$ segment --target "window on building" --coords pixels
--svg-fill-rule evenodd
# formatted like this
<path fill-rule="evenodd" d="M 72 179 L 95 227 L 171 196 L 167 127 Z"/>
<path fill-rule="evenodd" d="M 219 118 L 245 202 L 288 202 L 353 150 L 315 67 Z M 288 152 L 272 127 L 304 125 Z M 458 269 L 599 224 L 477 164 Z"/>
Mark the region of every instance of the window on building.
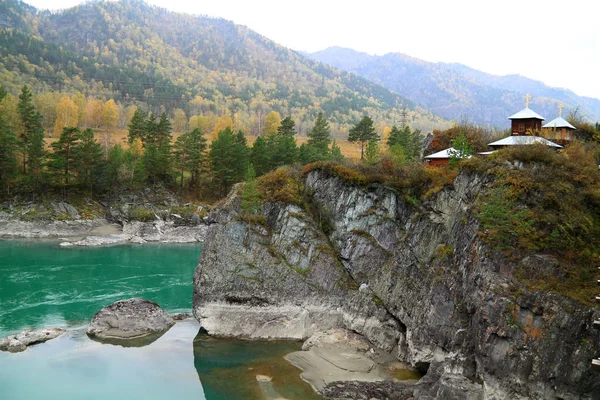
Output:
<path fill-rule="evenodd" d="M 519 125 L 518 129 L 519 133 L 524 133 L 525 131 L 525 124 L 523 123 L 519 123 Z"/>

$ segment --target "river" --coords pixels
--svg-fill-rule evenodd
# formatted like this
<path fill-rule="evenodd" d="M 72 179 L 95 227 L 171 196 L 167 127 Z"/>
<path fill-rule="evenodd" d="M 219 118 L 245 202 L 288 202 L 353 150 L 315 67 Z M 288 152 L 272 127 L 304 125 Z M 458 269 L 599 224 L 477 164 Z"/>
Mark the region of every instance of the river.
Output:
<path fill-rule="evenodd" d="M 62 400 L 75 399 L 148 399 L 265 400 L 279 398 L 310 400 L 320 398 L 299 377 L 300 372 L 283 359 L 284 354 L 301 349 L 299 342 L 252 342 L 211 338 L 199 332 L 199 324 L 194 320 L 181 321 L 154 343 L 140 348 L 128 348 L 95 342 L 87 338 L 84 329 L 95 312 L 116 300 L 134 297 L 142 297 L 156 302 L 170 313 L 191 311 L 192 277 L 201 248 L 196 245 L 126 245 L 97 248 L 61 248 L 55 242 L 0 241 L 0 337 L 28 328 L 57 327 L 69 329 L 68 333 L 59 338 L 15 354 L 0 353 L 0 399 L 15 400 L 38 398 Z M 270 376 L 272 381 L 257 380 L 261 375 Z"/>

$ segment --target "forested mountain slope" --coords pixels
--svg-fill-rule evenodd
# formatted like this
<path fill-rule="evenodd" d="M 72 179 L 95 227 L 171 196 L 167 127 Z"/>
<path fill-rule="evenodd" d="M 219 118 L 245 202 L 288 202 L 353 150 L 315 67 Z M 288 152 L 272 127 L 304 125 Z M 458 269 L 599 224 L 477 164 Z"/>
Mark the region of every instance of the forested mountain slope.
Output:
<path fill-rule="evenodd" d="M 433 63 L 421 60 L 399 53 L 391 53 L 381 56 L 374 56 L 348 49 L 336 47 L 331 48 L 307 55 L 314 59 L 356 74 L 404 95 L 416 103 L 448 119 L 460 120 L 466 118 L 476 123 L 501 128 L 508 127 L 507 117 L 524 107 L 524 96 L 528 93 L 533 96 L 532 107 L 549 121 L 557 116 L 557 105 L 562 102 L 569 110 L 580 106 L 580 112 L 592 121 L 600 120 L 600 99 L 578 96 L 570 90 L 549 87 L 543 83 L 517 75 L 497 76 L 478 71 L 460 64 Z"/>
<path fill-rule="evenodd" d="M 23 84 L 32 86 L 34 94 L 57 91 L 70 95 L 78 91 L 86 96 L 105 100 L 113 97 L 122 108 L 132 104 L 145 106 L 156 112 L 183 109 L 188 118 L 194 115 L 215 116 L 232 115 L 238 127 L 250 133 L 260 133 L 264 117 L 270 110 L 293 116 L 301 134 L 309 129 L 319 111 L 323 111 L 331 122 L 334 133 L 342 134 L 365 113 L 371 115 L 374 120 L 390 124 L 396 120 L 400 109 L 408 107 L 412 126 L 426 129 L 445 124 L 441 119 L 390 90 L 359 77 L 316 62 L 277 44 L 245 27 L 220 19 L 174 13 L 136 0 L 90 2 L 56 13 L 41 11 L 15 0 L 0 0 L 0 83 L 15 95 Z"/>

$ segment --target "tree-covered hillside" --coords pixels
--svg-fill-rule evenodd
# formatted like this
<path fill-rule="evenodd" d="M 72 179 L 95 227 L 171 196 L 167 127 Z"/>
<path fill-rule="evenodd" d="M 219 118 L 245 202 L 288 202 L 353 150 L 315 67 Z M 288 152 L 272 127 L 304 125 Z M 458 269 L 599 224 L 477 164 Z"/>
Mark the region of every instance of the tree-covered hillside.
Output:
<path fill-rule="evenodd" d="M 314 59 L 341 69 L 356 74 L 404 95 L 414 102 L 448 119 L 458 120 L 467 119 L 478 124 L 501 128 L 509 128 L 508 117 L 523 108 L 525 93 L 534 96 L 531 107 L 548 120 L 554 119 L 557 115 L 559 103 L 564 103 L 567 111 L 577 109 L 592 121 L 600 120 L 600 100 L 591 98 L 578 96 L 570 90 L 553 88 L 547 86 L 541 82 L 516 75 L 504 76 L 497 76 L 478 71 L 460 64 L 431 63 L 398 53 L 390 53 L 383 56 L 374 56 L 348 49 L 334 47 L 308 55 Z"/>
<path fill-rule="evenodd" d="M 342 136 L 365 114 L 371 115 L 376 121 L 390 125 L 397 119 L 401 109 L 409 109 L 410 125 L 426 129 L 444 125 L 444 121 L 396 93 L 356 76 L 316 62 L 271 41 L 246 28 L 225 20 L 174 13 L 136 0 L 91 2 L 56 13 L 39 11 L 16 0 L 0 0 L 0 83 L 15 96 L 24 83 L 31 87 L 35 96 L 45 93 L 58 92 L 71 96 L 78 92 L 89 98 L 105 101 L 112 98 L 122 110 L 134 104 L 158 113 L 165 111 L 173 117 L 175 110 L 182 110 L 188 120 L 194 116 L 212 119 L 213 125 L 220 116 L 231 115 L 237 127 L 249 133 L 262 133 L 266 115 L 271 111 L 294 117 L 300 134 L 305 134 L 321 110 L 331 122 L 333 134 Z"/>

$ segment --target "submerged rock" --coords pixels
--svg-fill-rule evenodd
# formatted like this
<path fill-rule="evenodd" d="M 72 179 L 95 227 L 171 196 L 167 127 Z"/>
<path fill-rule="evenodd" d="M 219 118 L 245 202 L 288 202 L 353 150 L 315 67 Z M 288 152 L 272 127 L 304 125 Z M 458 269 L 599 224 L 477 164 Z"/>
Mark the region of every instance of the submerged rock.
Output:
<path fill-rule="evenodd" d="M 157 304 L 148 300 L 137 298 L 118 301 L 104 308 L 95 314 L 86 332 L 88 336 L 92 338 L 114 343 L 123 344 L 127 341 L 136 339 L 151 338 L 155 340 L 172 327 L 175 323 L 172 317 Z M 143 342 L 144 345 L 149 343 Z"/>
<path fill-rule="evenodd" d="M 0 351 L 19 352 L 24 351 L 29 346 L 45 342 L 61 335 L 65 332 L 63 329 L 57 328 L 43 328 L 45 329 L 33 330 L 28 329 L 16 335 L 11 335 L 0 340 Z"/>

